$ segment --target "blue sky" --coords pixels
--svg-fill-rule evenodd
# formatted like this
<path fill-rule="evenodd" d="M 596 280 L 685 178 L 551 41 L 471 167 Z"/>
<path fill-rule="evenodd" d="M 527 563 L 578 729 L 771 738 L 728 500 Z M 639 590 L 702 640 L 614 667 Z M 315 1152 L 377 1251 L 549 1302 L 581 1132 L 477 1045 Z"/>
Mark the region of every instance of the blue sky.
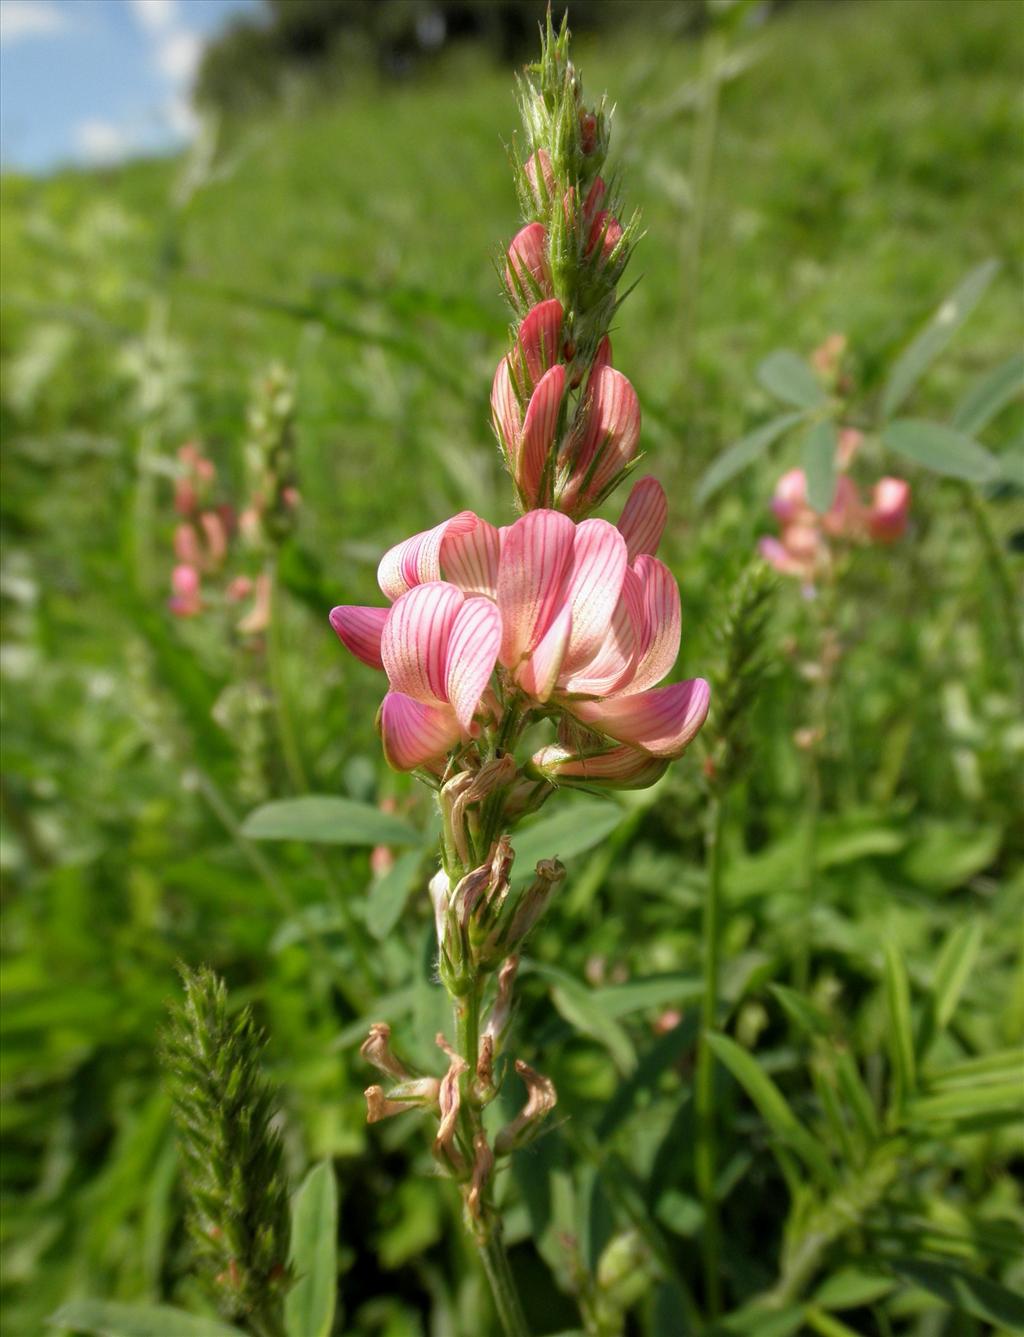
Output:
<path fill-rule="evenodd" d="M 7 167 L 36 171 L 67 163 L 111 163 L 136 154 L 165 150 L 184 144 L 195 130 L 187 96 L 203 45 L 234 13 L 259 9 L 259 0 L 0 0 L 0 161 Z"/>

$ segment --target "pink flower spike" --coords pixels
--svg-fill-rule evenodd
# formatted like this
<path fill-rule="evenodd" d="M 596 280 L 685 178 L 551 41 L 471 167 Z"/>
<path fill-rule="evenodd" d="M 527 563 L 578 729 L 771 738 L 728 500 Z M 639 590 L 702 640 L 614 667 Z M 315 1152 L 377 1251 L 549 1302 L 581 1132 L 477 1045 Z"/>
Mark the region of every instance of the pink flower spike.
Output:
<path fill-rule="evenodd" d="M 647 476 L 634 484 L 617 525 L 626 541 L 630 564 L 634 562 L 640 554 L 656 554 L 667 521 L 668 507 L 667 497 L 660 483 L 652 476 Z"/>
<path fill-rule="evenodd" d="M 552 298 L 534 305 L 521 323 L 518 333 L 518 356 L 519 388 L 521 392 L 529 393 L 549 368 L 559 359 L 563 318 L 563 307 L 557 299 Z"/>
<path fill-rule="evenodd" d="M 581 721 L 619 741 L 637 746 L 657 757 L 674 758 L 680 756 L 704 723 L 710 705 L 710 688 L 706 681 L 698 678 L 658 688 L 632 696 L 621 696 L 602 701 L 573 702 L 570 709 Z"/>
<path fill-rule="evenodd" d="M 892 477 L 884 477 L 877 482 L 873 490 L 871 507 L 868 516 L 868 522 L 871 535 L 877 542 L 886 543 L 896 541 L 905 533 L 908 522 L 910 499 L 910 485 L 904 480 Z"/>
<path fill-rule="evenodd" d="M 572 563 L 575 526 L 567 516 L 553 510 L 539 509 L 527 513 L 505 530 L 497 586 L 497 601 L 503 624 L 503 636 L 500 658 L 505 667 L 515 669 L 525 655 L 533 651 L 549 627 L 563 600 L 564 584 Z"/>
<path fill-rule="evenodd" d="M 565 366 L 558 364 L 549 369 L 541 378 L 530 400 L 523 424 L 521 439 L 514 463 L 514 477 L 527 504 L 534 505 L 542 499 L 539 494 L 546 463 L 554 443 L 565 386 Z"/>
<path fill-rule="evenodd" d="M 441 760 L 460 738 L 460 727 L 451 706 L 424 703 L 397 691 L 389 691 L 382 702 L 377 721 L 386 761 L 395 770 L 409 770 Z"/>
<path fill-rule="evenodd" d="M 459 608 L 452 625 L 447 648 L 445 670 L 445 693 L 462 728 L 468 733 L 471 729 L 473 718 L 494 669 L 502 637 L 501 618 L 496 605 L 486 598 L 469 598 Z"/>
<path fill-rule="evenodd" d="M 388 613 L 381 636 L 381 658 L 391 686 L 397 692 L 425 703 L 446 703 L 446 660 L 449 637 L 458 612 L 464 601 L 463 593 L 453 585 L 437 581 L 416 586 L 400 597 Z"/>
<path fill-rule="evenodd" d="M 348 650 L 369 667 L 380 669 L 384 667 L 381 655 L 381 635 L 390 610 L 386 608 L 359 606 L 338 606 L 331 610 L 329 617 L 332 628 Z"/>
<path fill-rule="evenodd" d="M 538 291 L 545 296 L 550 293 L 551 282 L 547 250 L 547 232 L 542 223 L 536 222 L 527 225 L 514 237 L 508 249 L 508 263 L 506 267 L 506 283 L 511 292 L 521 297 L 533 297 Z"/>

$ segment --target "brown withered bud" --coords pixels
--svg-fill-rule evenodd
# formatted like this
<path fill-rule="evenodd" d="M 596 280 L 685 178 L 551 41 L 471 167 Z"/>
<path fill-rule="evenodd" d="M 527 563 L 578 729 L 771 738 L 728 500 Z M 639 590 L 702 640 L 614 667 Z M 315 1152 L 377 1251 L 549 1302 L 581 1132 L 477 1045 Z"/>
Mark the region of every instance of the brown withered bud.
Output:
<path fill-rule="evenodd" d="M 467 1168 L 462 1154 L 454 1143 L 461 1101 L 461 1076 L 468 1071 L 468 1063 L 451 1049 L 442 1035 L 438 1035 L 437 1044 L 450 1057 L 449 1069 L 441 1081 L 438 1094 L 438 1105 L 440 1113 L 439 1127 L 433 1146 L 433 1153 L 436 1159 L 458 1177 L 463 1178 Z"/>
<path fill-rule="evenodd" d="M 375 1085 L 367 1088 L 364 1093 L 367 1103 L 367 1123 L 374 1123 L 415 1108 L 429 1108 L 438 1104 L 440 1084 L 437 1078 L 423 1077 L 399 1084 L 385 1093 L 382 1087 Z"/>
<path fill-rule="evenodd" d="M 483 1131 L 478 1131 L 474 1137 L 474 1159 L 469 1189 L 466 1195 L 466 1205 L 469 1216 L 475 1222 L 479 1223 L 483 1219 L 484 1196 L 494 1165 L 494 1156 Z"/>
<path fill-rule="evenodd" d="M 474 1085 L 474 1091 L 478 1098 L 487 1101 L 493 1093 L 494 1086 L 493 1075 L 494 1038 L 485 1032 L 480 1040 L 479 1052 L 477 1061 Z"/>
<path fill-rule="evenodd" d="M 513 986 L 520 959 L 513 954 L 503 962 L 498 973 L 497 994 L 484 1030 L 484 1038 L 491 1040 L 493 1047 L 500 1048 L 511 1019 Z"/>
<path fill-rule="evenodd" d="M 499 1132 L 495 1141 L 495 1153 L 507 1154 L 529 1143 L 537 1134 L 541 1123 L 554 1107 L 557 1101 L 557 1095 L 553 1083 L 520 1060 L 516 1060 L 515 1069 L 527 1087 L 527 1100 L 522 1111 Z"/>
<path fill-rule="evenodd" d="M 360 1048 L 361 1056 L 383 1073 L 399 1081 L 405 1081 L 414 1076 L 390 1050 L 390 1041 L 391 1029 L 387 1023 L 372 1023 L 368 1036 Z"/>

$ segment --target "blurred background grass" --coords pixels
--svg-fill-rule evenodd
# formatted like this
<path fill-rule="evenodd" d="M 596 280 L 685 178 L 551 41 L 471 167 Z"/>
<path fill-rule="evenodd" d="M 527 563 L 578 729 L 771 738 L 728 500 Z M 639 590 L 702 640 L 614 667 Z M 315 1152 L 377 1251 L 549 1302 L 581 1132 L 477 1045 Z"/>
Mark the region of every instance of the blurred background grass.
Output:
<path fill-rule="evenodd" d="M 342 1198 L 344 1332 L 418 1333 L 431 1305 L 437 1332 L 470 1332 L 479 1303 L 448 1198 L 424 1177 L 419 1130 L 365 1134 L 359 1024 L 416 977 L 404 1027 L 428 1046 L 438 1018 L 425 960 L 426 898 L 417 893 L 375 954 L 373 990 L 349 986 L 350 948 L 330 907 L 341 896 L 359 911 L 370 876 L 365 853 L 252 847 L 234 826 L 259 795 L 242 785 L 246 745 L 264 749 L 266 794 L 291 789 L 262 715 L 248 744 L 210 714 L 247 662 L 220 627 L 173 623 L 165 607 L 172 553 L 171 466 L 178 445 L 196 436 L 237 493 L 252 380 L 276 359 L 295 373 L 302 521 L 284 557 L 284 683 L 311 789 L 373 800 L 392 795 L 424 824 L 427 804 L 380 763 L 372 724 L 380 685 L 339 651 L 325 618 L 333 602 L 375 602 L 375 559 L 386 545 L 467 505 L 503 522 L 511 515 L 488 425 L 487 394 L 507 325 L 493 262 L 517 225 L 505 144 L 515 127 L 510 68 L 471 43 L 445 50 L 404 82 L 353 75 L 339 93 L 307 87 L 262 110 L 224 115 L 188 158 L 2 179 L 4 778 L 3 1238 L 6 1332 L 29 1335 L 66 1294 L 195 1298 L 184 1272 L 174 1148 L 153 1057 L 176 958 L 213 963 L 268 1024 L 291 1167 L 336 1156 Z M 575 51 L 587 88 L 618 103 L 612 159 L 647 231 L 613 339 L 645 410 L 644 444 L 673 501 L 667 551 L 683 588 L 685 673 L 703 672 L 712 654 L 711 624 L 761 532 L 774 474 L 795 461 L 776 451 L 698 515 L 693 486 L 713 456 L 770 409 L 752 368 L 780 342 L 806 352 L 835 329 L 849 336 L 855 381 L 870 394 L 898 348 L 968 268 L 991 255 L 1004 263 L 982 310 L 918 397 L 936 414 L 1020 342 L 1022 6 L 1008 0 L 837 0 L 787 5 L 733 34 L 734 76 L 723 86 L 698 294 L 683 283 L 701 38 L 672 5 L 653 6 L 646 20 L 580 36 Z M 876 989 L 880 935 L 898 937 L 923 988 L 944 933 L 975 914 L 988 925 L 960 1042 L 967 1052 L 1018 1041 L 1023 1017 L 1020 732 L 991 583 L 955 491 L 924 474 L 914 479 L 916 531 L 905 551 L 864 554 L 845 612 L 844 743 L 827 770 L 821 920 L 812 978 L 871 1072 L 885 1032 Z M 547 923 L 533 955 L 595 980 L 696 969 L 701 888 L 698 765 L 692 757 L 603 862 L 579 863 L 584 890 Z M 801 1100 L 804 1077 L 763 985 L 789 972 L 803 778 L 790 744 L 805 690 L 782 658 L 759 710 L 758 760 L 734 838 L 728 941 L 740 1035 L 766 1045 Z M 538 972 L 521 1023 L 582 1128 L 619 1080 L 602 1046 L 568 1031 Z M 736 1295 L 764 1285 L 782 1219 L 781 1186 L 762 1154 L 735 1167 L 748 1188 L 725 1205 Z M 927 1182 L 1020 1227 L 1021 1207 L 1009 1174 L 1022 1148 L 1001 1131 L 934 1165 Z M 691 1192 L 683 1127 L 672 1123 L 686 1071 L 664 1091 L 646 1198 Z M 573 1320 L 525 1245 L 516 1265 L 535 1278 L 543 1332 Z M 981 1332 L 980 1319 L 945 1328 L 924 1303 L 863 1331 Z M 1023 420 L 1014 409 L 992 437 L 1012 449 Z M 671 1248 L 692 1256 L 684 1212 L 678 1213 Z M 807 631 L 793 599 L 782 612 L 786 635 Z M 1001 500 L 1000 528 L 1020 526 L 1019 500 Z M 679 348 L 695 327 L 695 359 L 684 376 Z M 538 1233 L 519 1200 L 518 1236 Z M 650 1044 L 650 1010 L 629 1021 Z"/>

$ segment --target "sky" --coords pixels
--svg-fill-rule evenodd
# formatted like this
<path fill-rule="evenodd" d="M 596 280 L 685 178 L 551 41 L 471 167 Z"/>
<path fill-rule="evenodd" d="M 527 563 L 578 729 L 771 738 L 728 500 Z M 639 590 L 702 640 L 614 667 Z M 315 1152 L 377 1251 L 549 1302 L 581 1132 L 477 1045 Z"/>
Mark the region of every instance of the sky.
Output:
<path fill-rule="evenodd" d="M 64 164 L 109 164 L 137 154 L 167 151 L 185 144 L 196 130 L 188 94 L 204 45 L 235 13 L 259 10 L 259 0 L 0 0 L 0 163 L 8 168 L 40 172 Z"/>

